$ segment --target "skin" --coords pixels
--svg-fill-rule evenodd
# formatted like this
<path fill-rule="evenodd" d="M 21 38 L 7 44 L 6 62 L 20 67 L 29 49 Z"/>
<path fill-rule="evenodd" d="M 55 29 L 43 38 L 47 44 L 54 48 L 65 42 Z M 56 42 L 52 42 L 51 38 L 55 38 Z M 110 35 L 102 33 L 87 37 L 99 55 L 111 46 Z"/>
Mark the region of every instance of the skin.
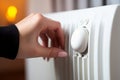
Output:
<path fill-rule="evenodd" d="M 19 31 L 20 37 L 19 47 L 18 54 L 16 58 L 20 58 L 25 59 L 23 58 L 39 57 L 45 57 L 43 58 L 47 57 L 49 60 L 49 58 L 62 57 L 66 57 L 67 55 L 67 53 L 63 50 L 64 48 L 64 36 L 60 23 L 56 21 L 49 19 L 40 14 L 31 14 L 19 22 L 15 24 L 17 27 Z M 51 39 L 51 47 L 48 47 L 48 39 Z M 40 37 L 42 41 L 42 43 L 41 45 L 38 41 L 38 37 Z"/>

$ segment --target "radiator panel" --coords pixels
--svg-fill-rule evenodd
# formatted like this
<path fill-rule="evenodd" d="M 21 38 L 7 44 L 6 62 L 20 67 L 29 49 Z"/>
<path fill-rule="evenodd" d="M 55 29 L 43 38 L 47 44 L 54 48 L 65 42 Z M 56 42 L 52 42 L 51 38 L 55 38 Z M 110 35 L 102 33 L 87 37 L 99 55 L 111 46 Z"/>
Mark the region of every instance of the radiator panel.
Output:
<path fill-rule="evenodd" d="M 49 14 L 45 15 L 45 16 L 57 21 L 61 22 L 62 28 L 64 30 L 65 40 L 65 51 L 69 52 L 68 53 L 68 57 L 66 58 L 61 58 L 53 59 L 46 63 L 46 62 L 39 58 L 35 58 L 29 59 L 26 60 L 27 66 L 26 64 L 27 74 L 27 80 L 73 80 L 119 80 L 120 76 L 117 74 L 120 74 L 119 68 L 117 67 L 120 67 L 120 63 L 116 60 L 118 60 L 120 56 L 119 51 L 120 53 L 120 49 L 114 47 L 120 47 L 120 43 L 118 43 L 120 40 L 120 36 L 117 35 L 120 34 L 120 26 L 119 28 L 120 22 L 119 24 L 120 17 L 119 15 L 120 9 L 119 5 L 109 5 L 111 6 L 106 6 L 93 8 L 80 10 L 75 10 L 66 12 L 54 13 Z M 88 47 L 84 55 L 73 50 L 71 46 L 71 37 L 74 31 L 83 24 L 85 24 L 88 26 L 86 27 L 89 32 L 88 45 Z M 46 76 L 50 76 L 47 78 L 42 75 L 37 76 L 39 75 L 37 74 L 42 74 L 43 72 L 47 74 Z M 42 66 L 40 65 L 45 66 L 42 72 L 40 68 L 35 66 Z M 49 72 L 48 72 L 44 69 L 48 69 Z M 114 52 L 116 52 L 116 55 L 114 55 Z M 41 62 L 43 62 L 42 64 L 38 64 Z M 36 69 L 33 68 L 36 67 Z M 35 74 L 37 75 L 32 75 Z"/>

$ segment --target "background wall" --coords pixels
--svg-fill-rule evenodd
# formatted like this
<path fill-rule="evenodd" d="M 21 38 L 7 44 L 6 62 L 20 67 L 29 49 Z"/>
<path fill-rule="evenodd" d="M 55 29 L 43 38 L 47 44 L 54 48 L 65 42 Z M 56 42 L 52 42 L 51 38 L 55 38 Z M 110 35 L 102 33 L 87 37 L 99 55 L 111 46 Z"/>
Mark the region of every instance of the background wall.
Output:
<path fill-rule="evenodd" d="M 36 12 L 41 13 L 48 13 L 52 12 L 52 7 L 51 2 L 52 4 L 51 0 L 28 0 L 27 7 L 27 11 L 28 15 L 30 13 L 38 13 Z"/>
<path fill-rule="evenodd" d="M 120 0 L 52 0 L 52 8 L 54 12 L 63 11 L 71 10 L 78 9 L 82 9 L 86 8 L 99 6 L 106 5 L 115 4 L 119 4 L 120 2 Z"/>
<path fill-rule="evenodd" d="M 19 21 L 20 20 L 24 17 L 26 16 L 26 0 L 0 0 L 0 25 L 7 25 L 9 23 L 6 19 L 6 14 L 7 8 L 11 5 L 17 6 L 15 7 L 19 10 L 18 11 L 15 22 L 14 23 Z"/>

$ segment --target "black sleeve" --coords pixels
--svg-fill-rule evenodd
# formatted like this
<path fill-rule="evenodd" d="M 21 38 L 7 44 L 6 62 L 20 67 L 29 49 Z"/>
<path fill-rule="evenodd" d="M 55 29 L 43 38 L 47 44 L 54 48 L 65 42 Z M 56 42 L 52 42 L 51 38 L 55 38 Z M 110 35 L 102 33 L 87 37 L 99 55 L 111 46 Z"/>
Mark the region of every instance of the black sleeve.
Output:
<path fill-rule="evenodd" d="M 1 26 L 0 29 L 0 57 L 2 57 L 10 59 L 15 59 L 17 55 L 19 47 L 19 32 L 17 28 L 13 23 L 12 25 L 6 26 Z"/>

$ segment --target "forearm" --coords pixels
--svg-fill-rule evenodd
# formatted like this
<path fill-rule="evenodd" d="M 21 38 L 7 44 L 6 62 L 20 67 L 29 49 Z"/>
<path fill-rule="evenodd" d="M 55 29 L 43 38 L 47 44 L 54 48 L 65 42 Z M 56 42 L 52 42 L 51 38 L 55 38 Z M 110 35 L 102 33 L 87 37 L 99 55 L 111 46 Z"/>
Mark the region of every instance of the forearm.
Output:
<path fill-rule="evenodd" d="M 1 26 L 0 29 L 0 57 L 3 57 L 11 59 L 15 59 L 18 52 L 19 46 L 19 32 L 16 26 L 14 25 L 11 25 L 7 26 Z"/>

